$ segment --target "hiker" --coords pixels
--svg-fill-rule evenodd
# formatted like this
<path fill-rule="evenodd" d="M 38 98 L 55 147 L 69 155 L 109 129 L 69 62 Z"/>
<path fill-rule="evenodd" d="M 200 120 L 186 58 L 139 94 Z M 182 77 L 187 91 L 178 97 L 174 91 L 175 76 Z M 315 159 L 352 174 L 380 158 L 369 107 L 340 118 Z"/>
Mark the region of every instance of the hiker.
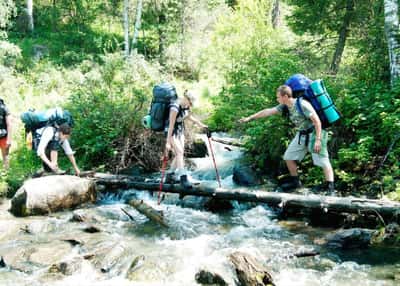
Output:
<path fill-rule="evenodd" d="M 295 106 L 296 100 L 292 94 L 292 89 L 286 85 L 282 85 L 277 89 L 276 96 L 279 105 L 275 107 L 262 110 L 252 115 L 240 119 L 239 122 L 244 123 L 252 120 L 270 116 L 284 112 L 286 106 L 289 111 L 289 118 L 295 125 L 297 132 L 287 149 L 283 158 L 285 161 L 290 174 L 289 180 L 281 186 L 284 190 L 297 188 L 302 186 L 301 182 L 298 175 L 297 165 L 297 161 L 301 161 L 305 156 L 308 150 L 312 154 L 313 164 L 322 168 L 325 176 L 325 182 L 316 188 L 318 191 L 326 191 L 330 193 L 334 193 L 334 173 L 330 162 L 327 148 L 328 134 L 321 126 L 321 122 L 317 114 L 311 104 L 305 100 L 300 101 L 301 107 L 304 115 L 299 112 Z"/>
<path fill-rule="evenodd" d="M 43 163 L 44 170 L 48 172 L 53 172 L 57 174 L 61 174 L 64 172 L 58 168 L 58 150 L 61 146 L 68 157 L 74 169 L 77 176 L 79 176 L 80 172 L 75 160 L 74 153 L 71 148 L 70 144 L 68 140 L 70 137 L 72 129 L 68 124 L 64 123 L 57 128 L 53 126 L 46 126 L 37 130 L 35 134 L 40 135 L 40 140 L 37 149 L 37 155 L 42 159 Z"/>
<path fill-rule="evenodd" d="M 167 131 L 166 148 L 166 152 L 172 151 L 174 155 L 173 161 L 172 161 L 169 174 L 168 173 L 167 178 L 175 174 L 175 178 L 180 181 L 181 185 L 186 188 L 191 186 L 184 168 L 184 143 L 185 139 L 184 132 L 185 129 L 184 122 L 187 119 L 193 122 L 201 128 L 208 130 L 208 126 L 203 123 L 191 114 L 191 109 L 194 103 L 195 97 L 189 90 L 185 90 L 182 98 L 180 98 L 171 104 L 169 110 L 169 123 Z"/>
<path fill-rule="evenodd" d="M 7 107 L 2 99 L 0 99 L 0 146 L 2 154 L 3 164 L 4 169 L 8 170 L 9 166 L 9 152 L 11 145 L 12 138 L 11 133 L 11 115 L 8 108 Z"/>

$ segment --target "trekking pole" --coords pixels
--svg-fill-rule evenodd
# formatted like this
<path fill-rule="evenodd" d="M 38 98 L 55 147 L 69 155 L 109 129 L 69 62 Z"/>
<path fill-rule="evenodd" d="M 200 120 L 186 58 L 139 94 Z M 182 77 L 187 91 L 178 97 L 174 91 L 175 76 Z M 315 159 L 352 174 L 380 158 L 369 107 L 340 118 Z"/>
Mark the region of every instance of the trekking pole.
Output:
<path fill-rule="evenodd" d="M 161 199 L 161 194 L 163 186 L 164 177 L 165 175 L 165 171 L 168 159 L 167 152 L 165 149 L 163 156 L 163 159 L 161 175 L 161 179 L 159 187 L 158 198 L 158 205 L 160 205 Z"/>
<path fill-rule="evenodd" d="M 206 133 L 208 138 L 208 140 L 210 149 L 214 165 L 216 173 L 216 177 L 220 188 L 221 188 L 220 176 L 219 175 L 215 159 L 213 150 L 211 142 L 211 133 L 208 128 Z"/>

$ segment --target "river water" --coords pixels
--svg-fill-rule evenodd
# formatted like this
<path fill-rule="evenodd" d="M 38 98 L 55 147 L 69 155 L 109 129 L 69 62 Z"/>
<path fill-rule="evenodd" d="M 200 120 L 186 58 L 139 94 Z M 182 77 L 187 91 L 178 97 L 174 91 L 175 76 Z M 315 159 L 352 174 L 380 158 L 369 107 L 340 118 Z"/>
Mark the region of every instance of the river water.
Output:
<path fill-rule="evenodd" d="M 7 266 L 0 268 L 0 285 L 27 285 L 31 286 L 44 285 L 196 285 L 195 274 L 201 269 L 210 270 L 219 274 L 231 285 L 235 285 L 235 274 L 227 256 L 233 252 L 240 251 L 253 255 L 269 269 L 276 285 L 352 285 L 356 282 L 366 285 L 400 285 L 400 253 L 399 249 L 377 248 L 339 252 L 327 249 L 319 242 L 333 229 L 309 227 L 304 221 L 278 221 L 275 214 L 267 205 L 245 204 L 234 202 L 234 210 L 217 213 L 208 212 L 202 207 L 205 199 L 190 197 L 179 200 L 177 195 L 168 195 L 161 205 L 157 205 L 157 196 L 132 190 L 123 194 L 102 194 L 95 205 L 82 206 L 79 210 L 55 213 L 50 215 L 15 219 L 7 210 L 10 201 L 4 199 L 0 205 L 0 253 Z M 232 151 L 227 150 L 222 144 L 213 143 L 223 187 L 233 188 L 232 169 L 234 162 L 242 155 L 238 148 L 230 147 Z M 137 197 L 156 208 L 162 210 L 170 228 L 164 228 L 150 221 L 123 201 L 128 195 Z M 193 178 L 208 181 L 210 185 L 217 186 L 214 169 L 211 158 L 193 159 L 196 169 L 192 174 Z M 317 249 L 321 255 L 305 258 L 292 258 L 293 253 Z M 72 221 L 73 214 L 86 217 L 85 223 Z M 90 226 L 95 226 L 101 232 L 91 233 L 83 231 Z M 129 271 L 130 266 L 135 259 L 135 266 Z M 130 214 L 133 220 L 128 217 L 122 209 Z M 64 261 L 63 267 L 54 267 Z"/>

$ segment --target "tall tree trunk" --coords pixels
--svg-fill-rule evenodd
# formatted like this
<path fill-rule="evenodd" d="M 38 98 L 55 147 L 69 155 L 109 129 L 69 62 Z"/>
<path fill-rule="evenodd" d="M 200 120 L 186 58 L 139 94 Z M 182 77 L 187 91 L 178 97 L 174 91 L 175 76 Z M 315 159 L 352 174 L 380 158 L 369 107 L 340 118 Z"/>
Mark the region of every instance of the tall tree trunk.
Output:
<path fill-rule="evenodd" d="M 181 32 L 180 39 L 180 61 L 182 62 L 184 61 L 185 51 L 185 40 L 186 42 L 185 35 L 185 13 L 186 1 L 184 0 L 182 0 L 182 7 L 180 11 L 180 34 Z"/>
<path fill-rule="evenodd" d="M 345 45 L 348 34 L 352 16 L 353 16 L 354 6 L 354 0 L 347 0 L 346 9 L 342 25 L 340 29 L 339 36 L 339 38 L 333 58 L 330 69 L 333 74 L 336 74 L 338 71 Z"/>
<path fill-rule="evenodd" d="M 52 21 L 51 19 L 52 23 L 52 32 L 54 32 L 58 29 L 56 27 L 57 25 L 57 13 L 56 0 L 53 0 L 52 3 Z"/>
<path fill-rule="evenodd" d="M 400 78 L 400 47 L 399 38 L 400 34 L 399 19 L 398 12 L 399 14 L 398 4 L 398 0 L 384 0 L 385 24 L 385 33 L 387 38 L 389 54 L 390 64 L 391 83 L 393 87 L 393 85 L 396 80 Z"/>
<path fill-rule="evenodd" d="M 280 1 L 278 0 L 274 0 L 273 4 L 272 13 L 272 23 L 273 29 L 277 29 L 280 25 Z"/>
<path fill-rule="evenodd" d="M 128 57 L 130 53 L 129 44 L 129 9 L 130 1 L 128 0 L 124 0 L 123 14 L 124 28 L 124 51 L 125 57 Z"/>
<path fill-rule="evenodd" d="M 28 20 L 28 25 L 27 29 L 29 32 L 33 32 L 34 28 L 33 11 L 33 0 L 27 0 L 26 5 Z"/>
<path fill-rule="evenodd" d="M 166 35 L 164 25 L 166 22 L 166 17 L 160 9 L 160 13 L 158 17 L 158 24 L 159 44 L 159 61 L 160 65 L 164 65 L 165 56 L 164 54 Z"/>
<path fill-rule="evenodd" d="M 137 46 L 137 41 L 141 25 L 141 20 L 143 1 L 141 0 L 137 0 L 136 13 L 136 17 L 132 42 L 131 48 L 132 46 L 132 50 L 136 50 L 137 49 L 136 44 Z"/>

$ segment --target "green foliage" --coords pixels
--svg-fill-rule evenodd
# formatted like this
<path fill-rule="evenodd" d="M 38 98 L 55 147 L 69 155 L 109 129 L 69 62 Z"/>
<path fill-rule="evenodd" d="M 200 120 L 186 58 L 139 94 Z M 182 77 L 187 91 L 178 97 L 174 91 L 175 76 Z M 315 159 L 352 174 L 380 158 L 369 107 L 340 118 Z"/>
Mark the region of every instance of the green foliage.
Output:
<path fill-rule="evenodd" d="M 158 72 L 149 65 L 139 56 L 127 62 L 119 55 L 110 55 L 103 57 L 103 66 L 95 66 L 87 70 L 81 83 L 73 90 L 68 102 L 67 107 L 75 117 L 75 127 L 73 133 L 72 140 L 76 150 L 79 164 L 86 168 L 98 167 L 106 162 L 111 162 L 117 159 L 121 143 L 131 129 L 140 128 L 140 120 L 147 109 L 147 103 L 151 95 L 150 91 Z M 83 70 L 88 69 L 87 62 L 81 66 Z"/>
<path fill-rule="evenodd" d="M 14 152 L 11 153 L 10 164 L 10 168 L 6 176 L 6 180 L 8 187 L 7 197 L 12 197 L 25 180 L 39 169 L 41 165 L 41 161 L 39 157 L 31 150 L 25 147 L 25 143 L 21 140 L 19 143 L 21 147 Z"/>
<path fill-rule="evenodd" d="M 10 67 L 14 68 L 17 64 L 17 60 L 20 60 L 21 56 L 21 51 L 19 47 L 7 41 L 0 41 L 0 65 L 2 65 L 6 67 Z"/>
<path fill-rule="evenodd" d="M 342 64 L 342 70 L 352 76 L 356 75 L 361 80 L 370 83 L 376 80 L 382 80 L 387 81 L 389 77 L 389 65 L 386 40 L 384 30 L 383 1 L 378 1 L 369 0 L 365 1 L 353 1 L 354 6 L 350 11 L 350 22 Z M 340 32 L 346 12 L 346 9 L 350 3 L 349 0 L 290 0 L 288 2 L 293 10 L 291 14 L 287 17 L 290 28 L 296 33 L 303 36 L 299 41 L 298 45 L 307 49 L 311 49 L 313 54 L 319 57 L 320 64 L 329 65 L 332 60 L 334 52 L 334 48 L 337 44 Z M 375 41 L 370 41 L 372 37 Z"/>
<path fill-rule="evenodd" d="M 13 0 L 3 0 L 1 1 L 0 2 L 0 39 L 6 37 L 5 31 L 3 29 L 8 28 L 6 27 L 10 25 L 10 20 L 13 15 L 14 15 L 16 11 L 15 9 L 15 5 Z"/>
<path fill-rule="evenodd" d="M 385 175 L 389 176 L 393 179 L 400 175 L 398 163 L 398 159 L 400 155 L 400 149 L 399 144 L 393 146 L 389 153 L 386 161 L 384 167 L 380 169 L 378 174 L 375 173 L 393 141 L 400 132 L 400 100 L 395 96 L 400 93 L 399 84 L 392 89 L 388 86 L 378 84 L 368 87 L 355 83 L 351 86 L 349 86 L 339 94 L 340 98 L 337 102 L 343 114 L 342 126 L 338 131 L 338 159 L 335 163 L 339 169 L 338 176 L 345 184 L 348 188 L 357 187 L 362 184 L 366 184 L 371 180 L 368 175 L 376 177 Z M 395 182 L 387 178 L 386 182 L 382 183 L 382 187 L 388 192 L 394 190 L 395 186 Z"/>

